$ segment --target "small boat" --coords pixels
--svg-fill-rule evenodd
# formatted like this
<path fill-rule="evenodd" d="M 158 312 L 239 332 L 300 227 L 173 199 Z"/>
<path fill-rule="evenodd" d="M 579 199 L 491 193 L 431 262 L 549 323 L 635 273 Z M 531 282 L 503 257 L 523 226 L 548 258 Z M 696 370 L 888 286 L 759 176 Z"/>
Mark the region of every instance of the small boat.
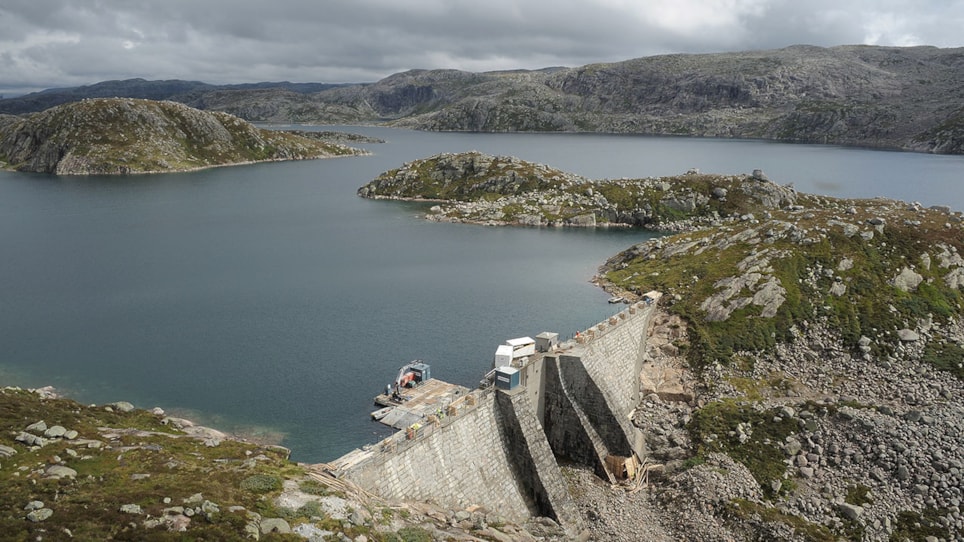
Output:
<path fill-rule="evenodd" d="M 378 421 L 388 415 L 396 407 L 385 407 L 378 410 L 371 412 L 371 416 L 373 420 Z"/>
<path fill-rule="evenodd" d="M 610 298 L 609 297 L 608 303 L 613 304 L 621 303 L 625 302 L 625 298 L 621 296 L 614 296 Z"/>

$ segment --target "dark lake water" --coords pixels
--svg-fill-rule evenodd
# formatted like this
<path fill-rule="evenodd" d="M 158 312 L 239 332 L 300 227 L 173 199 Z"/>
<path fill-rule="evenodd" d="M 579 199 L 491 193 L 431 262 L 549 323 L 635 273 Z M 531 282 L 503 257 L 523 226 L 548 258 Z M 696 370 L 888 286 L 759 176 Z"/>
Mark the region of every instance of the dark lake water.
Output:
<path fill-rule="evenodd" d="M 53 386 L 81 402 L 102 403 L 125 400 L 145 408 L 157 406 L 215 427 L 271 439 L 291 448 L 297 461 L 326 461 L 387 434 L 368 419 L 373 396 L 392 380 L 399 366 L 417 357 L 431 364 L 435 377 L 473 387 L 488 368 L 497 345 L 509 338 L 553 330 L 565 337 L 614 313 L 605 293 L 588 283 L 598 266 L 609 256 L 650 236 L 644 232 L 496 228 L 429 223 L 416 218 L 419 205 L 358 199 L 356 189 L 383 171 L 434 153 L 472 150 L 516 156 L 595 178 L 670 175 L 695 167 L 705 172 L 744 173 L 760 167 L 778 184 L 794 183 L 797 190 L 846 197 L 884 196 L 964 209 L 964 158 L 744 141 L 595 135 L 443 134 L 356 127 L 343 129 L 381 137 L 387 143 L 364 145 L 374 156 L 224 168 L 174 175 L 74 178 L 0 172 L 0 385 Z"/>

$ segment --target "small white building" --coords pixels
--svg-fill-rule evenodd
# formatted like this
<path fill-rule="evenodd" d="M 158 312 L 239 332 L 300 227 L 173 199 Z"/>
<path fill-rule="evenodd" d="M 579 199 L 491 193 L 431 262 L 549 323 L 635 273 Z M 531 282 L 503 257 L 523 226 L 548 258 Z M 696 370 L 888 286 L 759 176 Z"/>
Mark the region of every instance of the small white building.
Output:
<path fill-rule="evenodd" d="M 498 346 L 495 354 L 493 367 L 511 366 L 513 353 L 513 346 L 506 344 Z"/>
<path fill-rule="evenodd" d="M 558 345 L 558 333 L 551 332 L 543 332 L 536 336 L 536 350 L 540 352 L 552 352 Z"/>
<path fill-rule="evenodd" d="M 505 344 L 513 348 L 512 358 L 517 359 L 523 357 L 531 356 L 535 354 L 535 340 L 529 337 L 522 337 L 518 338 L 507 340 Z"/>

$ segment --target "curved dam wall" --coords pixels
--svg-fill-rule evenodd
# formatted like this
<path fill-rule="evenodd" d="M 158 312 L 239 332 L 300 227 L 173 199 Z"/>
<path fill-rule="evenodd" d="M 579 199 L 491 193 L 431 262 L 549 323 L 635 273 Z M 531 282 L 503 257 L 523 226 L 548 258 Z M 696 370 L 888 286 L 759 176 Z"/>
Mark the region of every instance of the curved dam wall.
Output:
<path fill-rule="evenodd" d="M 583 531 L 581 519 L 570 498 L 562 476 L 531 403 L 523 389 L 508 391 L 490 389 L 473 393 L 475 405 L 466 407 L 437 425 L 427 425 L 413 435 L 401 432 L 368 450 L 356 450 L 333 462 L 335 475 L 348 480 L 383 498 L 397 500 L 425 500 L 456 507 L 479 505 L 513 520 L 521 522 L 533 516 L 551 517 L 573 534 Z"/>
<path fill-rule="evenodd" d="M 548 440 L 555 454 L 594 467 L 600 477 L 614 482 L 614 473 L 608 471 L 605 462 L 608 456 L 645 458 L 645 436 L 632 424 L 631 416 L 640 399 L 640 374 L 644 357 L 647 333 L 656 306 L 639 302 L 582 334 L 576 345 L 562 350 L 557 355 L 545 357 L 542 368 L 542 420 Z"/>
<path fill-rule="evenodd" d="M 568 491 L 555 457 L 563 457 L 593 467 L 600 477 L 614 482 L 618 475 L 607 468 L 607 458 L 645 458 L 643 434 L 632 425 L 630 417 L 639 402 L 640 376 L 648 329 L 656 306 L 638 302 L 554 350 L 520 363 L 520 385 L 511 390 L 474 390 L 453 414 L 438 422 L 428 424 L 416 431 L 401 432 L 366 450 L 355 450 L 332 463 L 334 474 L 388 500 L 429 500 L 451 508 L 478 505 L 518 522 L 537 515 L 556 519 L 574 538 L 585 533 L 582 519 Z"/>

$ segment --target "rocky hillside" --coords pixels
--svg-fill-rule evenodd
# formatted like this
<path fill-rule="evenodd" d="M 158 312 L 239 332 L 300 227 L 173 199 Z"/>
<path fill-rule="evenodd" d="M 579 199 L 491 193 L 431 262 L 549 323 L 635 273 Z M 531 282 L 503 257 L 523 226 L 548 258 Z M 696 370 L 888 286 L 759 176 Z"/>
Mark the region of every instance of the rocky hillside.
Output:
<path fill-rule="evenodd" d="M 116 98 L 86 100 L 63 105 L 22 117 L 0 116 L 0 165 L 23 171 L 62 174 L 118 174 L 179 171 L 215 166 L 262 161 L 307 159 L 359 154 L 363 152 L 344 145 L 277 131 L 259 129 L 234 116 L 218 112 L 203 112 L 178 103 Z"/>
<path fill-rule="evenodd" d="M 373 84 L 344 85 L 321 89 L 309 86 L 264 84 L 253 88 L 192 86 L 168 97 L 198 108 L 229 112 L 251 121 L 291 123 L 385 123 L 425 130 L 501 132 L 508 131 L 551 131 L 629 133 L 748 138 L 864 146 L 952 154 L 964 152 L 964 50 L 915 47 L 840 46 L 830 48 L 795 46 L 777 50 L 713 54 L 663 55 L 581 67 L 475 73 L 452 70 L 416 70 L 395 74 Z M 84 96 L 83 87 L 65 96 Z"/>
<path fill-rule="evenodd" d="M 665 55 L 563 70 L 463 75 L 456 86 L 448 78 L 439 82 L 432 71 L 391 78 L 364 89 L 366 97 L 407 96 L 401 107 L 384 107 L 381 112 L 405 117 L 399 124 L 433 130 L 506 131 L 579 131 L 753 138 L 894 148 L 941 153 L 964 153 L 964 51 L 959 49 L 866 47 L 858 46 L 828 48 L 797 46 L 779 50 L 705 55 Z"/>
<path fill-rule="evenodd" d="M 648 353 L 648 370 L 657 376 L 633 421 L 645 431 L 652 461 L 661 465 L 661 480 L 652 486 L 648 501 L 626 499 L 625 507 L 656 511 L 670 541 L 679 535 L 691 540 L 960 540 L 964 535 L 961 506 L 964 477 L 964 317 L 964 239 L 961 214 L 888 200 L 841 200 L 798 194 L 794 205 L 721 218 L 718 223 L 637 245 L 606 262 L 598 282 L 631 299 L 652 288 L 665 292 L 665 313 Z M 690 383 L 695 401 L 682 402 L 661 390 L 666 374 Z"/>
<path fill-rule="evenodd" d="M 964 217 L 950 209 L 882 199 L 846 200 L 799 193 L 770 181 L 762 172 L 735 177 L 692 173 L 670 178 L 592 181 L 517 159 L 468 153 L 433 157 L 387 172 L 359 191 L 365 197 L 444 198 L 428 217 L 490 224 L 577 225 L 620 223 L 656 228 L 672 234 L 631 247 L 607 261 L 596 280 L 610 292 L 634 300 L 653 289 L 664 293 L 644 358 L 643 397 L 632 419 L 647 437 L 646 478 L 614 491 L 580 470 L 570 471 L 572 492 L 596 540 L 807 540 L 958 540 L 964 537 L 964 440 Z"/>

